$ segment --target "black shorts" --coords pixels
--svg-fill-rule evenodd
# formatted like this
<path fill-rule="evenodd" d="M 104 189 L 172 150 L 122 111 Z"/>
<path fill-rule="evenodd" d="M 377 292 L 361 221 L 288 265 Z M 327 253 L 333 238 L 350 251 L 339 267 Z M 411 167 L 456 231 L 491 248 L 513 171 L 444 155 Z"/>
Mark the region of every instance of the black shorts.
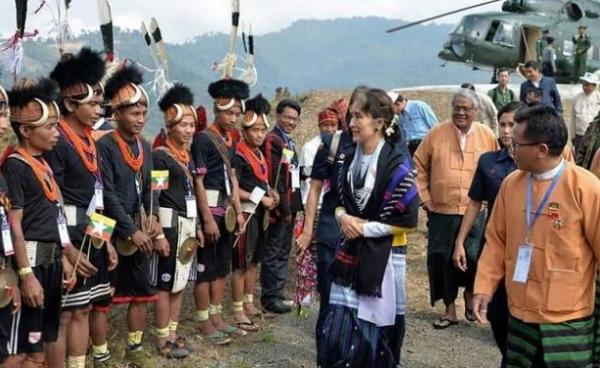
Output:
<path fill-rule="evenodd" d="M 263 232 L 260 226 L 262 226 L 262 218 L 260 217 L 252 216 L 246 226 L 246 231 L 241 236 L 235 248 L 232 248 L 232 265 L 235 270 L 246 270 L 250 264 L 257 264 L 261 261 L 264 251 L 264 241 Z M 244 213 L 245 218 L 248 219 L 248 214 Z"/>
<path fill-rule="evenodd" d="M 204 247 L 199 247 L 197 254 L 197 275 L 196 282 L 210 282 L 220 278 L 224 278 L 231 273 L 232 241 L 233 236 L 226 230 L 224 218 L 219 216 L 213 216 L 219 228 L 221 236 L 216 244 L 210 244 L 206 243 Z"/>
<path fill-rule="evenodd" d="M 150 260 L 151 256 L 146 255 L 139 250 L 130 256 L 124 256 L 119 254 L 119 263 L 116 270 L 116 286 L 115 294 L 112 300 L 114 304 L 122 304 L 132 302 L 153 302 L 157 300 L 156 289 L 152 286 Z"/>
<path fill-rule="evenodd" d="M 57 340 L 58 335 L 61 310 L 61 302 L 63 290 L 62 279 L 62 265 L 60 259 L 50 264 L 33 267 L 33 273 L 40 283 L 44 292 L 44 306 L 41 308 L 32 308 L 23 304 L 18 321 L 18 353 L 23 354 L 43 352 L 43 347 L 44 343 L 53 342 Z"/>
<path fill-rule="evenodd" d="M 12 302 L 5 307 L 0 309 L 0 365 L 9 355 L 13 355 L 17 354 L 17 336 L 18 338 L 17 329 L 20 316 L 20 312 L 14 315 L 12 313 Z"/>
<path fill-rule="evenodd" d="M 110 283 L 108 267 L 108 257 L 106 251 L 106 244 L 100 249 L 96 249 L 86 238 L 86 243 L 83 248 L 82 257 L 87 255 L 89 250 L 90 261 L 98 270 L 96 274 L 89 278 L 77 277 L 77 282 L 75 286 L 63 300 L 62 307 L 68 310 L 72 309 L 85 308 L 91 304 L 102 306 L 107 306 L 111 304 L 110 287 Z M 72 242 L 77 249 L 81 249 L 82 236 L 79 230 L 76 235 L 69 228 Z"/>
<path fill-rule="evenodd" d="M 155 269 L 156 281 L 156 287 L 158 290 L 170 292 L 173 290 L 174 278 L 176 267 L 177 246 L 178 240 L 178 232 L 176 228 L 163 228 L 163 231 L 169 244 L 170 248 L 168 257 L 161 257 L 156 255 Z M 192 267 L 192 272 L 197 268 Z M 192 276 L 190 271 L 190 279 Z"/>

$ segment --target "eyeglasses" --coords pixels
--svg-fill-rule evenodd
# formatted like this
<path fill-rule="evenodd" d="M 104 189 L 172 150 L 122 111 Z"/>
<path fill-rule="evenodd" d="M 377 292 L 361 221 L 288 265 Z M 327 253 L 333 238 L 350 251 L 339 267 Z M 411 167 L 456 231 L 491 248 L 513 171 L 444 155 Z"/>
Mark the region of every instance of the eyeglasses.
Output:
<path fill-rule="evenodd" d="M 300 117 L 291 116 L 286 114 L 281 114 L 280 116 L 286 121 L 291 121 L 295 122 L 300 123 Z"/>
<path fill-rule="evenodd" d="M 546 143 L 545 142 L 541 142 L 525 143 L 520 143 L 516 142 L 513 138 L 512 142 L 513 150 L 515 150 L 515 151 L 519 149 L 519 147 L 534 146 L 542 144 Z"/>
<path fill-rule="evenodd" d="M 454 113 L 462 113 L 467 114 L 474 110 L 476 108 L 472 107 L 471 108 L 467 107 L 463 107 L 453 106 L 452 109 Z"/>

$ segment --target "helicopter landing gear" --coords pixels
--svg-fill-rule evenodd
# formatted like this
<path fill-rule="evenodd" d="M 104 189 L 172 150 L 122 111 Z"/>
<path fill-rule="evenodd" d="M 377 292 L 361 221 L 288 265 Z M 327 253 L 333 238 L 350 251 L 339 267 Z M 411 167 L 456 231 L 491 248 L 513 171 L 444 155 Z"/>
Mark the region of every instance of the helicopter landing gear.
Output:
<path fill-rule="evenodd" d="M 498 69 L 499 68 L 495 67 L 494 66 L 493 73 L 491 80 L 491 84 L 496 84 L 498 83 L 497 76 Z"/>

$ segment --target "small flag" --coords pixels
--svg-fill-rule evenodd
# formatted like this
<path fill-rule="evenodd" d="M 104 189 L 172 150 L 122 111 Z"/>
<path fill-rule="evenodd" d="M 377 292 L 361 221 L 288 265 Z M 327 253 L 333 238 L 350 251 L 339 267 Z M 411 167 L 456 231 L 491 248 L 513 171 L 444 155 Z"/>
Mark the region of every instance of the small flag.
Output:
<path fill-rule="evenodd" d="M 155 170 L 151 171 L 151 189 L 154 190 L 164 190 L 168 189 L 169 171 L 167 170 Z"/>
<path fill-rule="evenodd" d="M 92 213 L 89 219 L 88 227 L 86 227 L 85 234 L 89 235 L 89 236 L 107 241 L 109 241 L 116 225 L 116 221 L 112 219 L 102 215 L 98 213 Z"/>

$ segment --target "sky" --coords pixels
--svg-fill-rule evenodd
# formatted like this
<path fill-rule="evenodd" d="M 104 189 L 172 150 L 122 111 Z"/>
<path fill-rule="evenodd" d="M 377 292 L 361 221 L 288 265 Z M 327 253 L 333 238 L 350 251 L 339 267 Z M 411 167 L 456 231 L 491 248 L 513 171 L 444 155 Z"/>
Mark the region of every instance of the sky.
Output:
<path fill-rule="evenodd" d="M 320 19 L 347 18 L 357 16 L 376 16 L 413 21 L 458 8 L 475 4 L 477 0 L 343 0 L 241 0 L 241 22 L 247 25 L 251 23 L 255 34 L 262 34 L 276 32 L 287 27 L 295 21 L 301 19 Z M 149 21 L 152 16 L 157 18 L 162 30 L 163 37 L 167 42 L 181 43 L 191 39 L 195 36 L 213 32 L 222 32 L 229 33 L 230 26 L 231 0 L 109 0 L 111 5 L 114 25 L 122 28 L 139 29 L 142 20 Z M 97 0 L 72 0 L 68 18 L 71 29 L 76 33 L 82 30 L 96 30 L 99 26 Z M 41 9 L 38 14 L 32 14 L 44 0 L 29 0 L 28 18 L 26 27 L 28 30 L 37 29 L 44 35 L 48 35 L 52 27 L 52 12 L 56 13 L 57 3 L 63 0 L 45 0 L 46 6 Z M 7 37 L 14 32 L 16 22 L 15 11 L 15 4 L 13 0 L 0 0 L 0 35 Z M 491 11 L 500 11 L 501 2 L 470 11 L 468 12 Z M 438 23 L 454 23 L 464 14 L 459 14 L 444 18 Z"/>

